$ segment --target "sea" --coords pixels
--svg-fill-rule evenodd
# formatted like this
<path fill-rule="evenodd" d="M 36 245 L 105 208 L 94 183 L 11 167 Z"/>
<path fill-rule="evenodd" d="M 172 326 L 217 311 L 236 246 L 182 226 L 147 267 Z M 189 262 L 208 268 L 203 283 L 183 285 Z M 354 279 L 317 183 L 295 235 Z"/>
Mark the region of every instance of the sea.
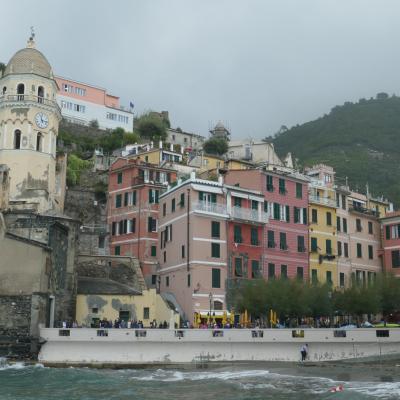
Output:
<path fill-rule="evenodd" d="M 0 358 L 0 400 L 7 400 L 48 400 L 99 400 L 106 399 L 131 400 L 135 399 L 146 400 L 194 400 L 245 400 L 272 399 L 276 400 L 291 399 L 341 399 L 345 400 L 360 399 L 400 399 L 400 359 L 380 362 L 350 362 L 317 364 L 249 363 L 214 365 L 200 365 L 196 367 L 172 368 L 102 369 L 78 368 L 49 368 L 40 364 L 10 363 Z M 342 386 L 343 391 L 331 392 L 336 387 Z"/>

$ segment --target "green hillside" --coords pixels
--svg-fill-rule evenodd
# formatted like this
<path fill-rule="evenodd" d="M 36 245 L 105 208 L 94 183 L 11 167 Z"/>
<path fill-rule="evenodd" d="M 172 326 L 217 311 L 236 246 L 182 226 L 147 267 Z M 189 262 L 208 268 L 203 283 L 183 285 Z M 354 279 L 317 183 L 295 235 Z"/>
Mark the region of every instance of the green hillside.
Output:
<path fill-rule="evenodd" d="M 322 162 L 335 168 L 340 183 L 344 183 L 344 178 L 348 176 L 350 188 L 364 191 L 367 182 L 372 193 L 377 196 L 382 194 L 398 206 L 400 205 L 400 97 L 393 96 L 389 97 L 384 93 L 379 93 L 375 99 L 366 100 L 362 99 L 357 103 L 346 102 L 343 106 L 335 106 L 329 114 L 318 119 L 286 130 L 282 129 L 272 140 L 279 155 L 283 155 L 290 151 L 298 161 L 301 166 L 309 166 L 315 163 Z"/>

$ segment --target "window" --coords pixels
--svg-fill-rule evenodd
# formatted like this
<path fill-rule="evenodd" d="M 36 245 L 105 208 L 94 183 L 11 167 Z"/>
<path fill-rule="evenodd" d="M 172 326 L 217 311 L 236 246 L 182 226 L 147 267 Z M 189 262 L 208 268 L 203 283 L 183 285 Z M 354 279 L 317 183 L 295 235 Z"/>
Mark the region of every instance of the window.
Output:
<path fill-rule="evenodd" d="M 166 251 L 164 251 L 163 254 L 163 262 L 166 263 L 167 259 L 166 255 Z"/>
<path fill-rule="evenodd" d="M 303 281 L 304 277 L 304 272 L 303 267 L 297 267 L 297 273 L 296 275 L 298 280 L 299 280 Z"/>
<path fill-rule="evenodd" d="M 386 234 L 386 239 L 389 240 L 390 238 L 390 227 L 388 224 L 385 228 Z"/>
<path fill-rule="evenodd" d="M 274 235 L 274 231 L 268 230 L 267 235 L 267 244 L 268 248 L 275 248 L 276 244 L 275 243 Z"/>
<path fill-rule="evenodd" d="M 157 275 L 151 275 L 151 283 L 152 285 L 156 285 L 157 279 Z"/>
<path fill-rule="evenodd" d="M 394 250 L 391 252 L 392 256 L 392 268 L 399 268 L 400 266 L 400 250 Z"/>
<path fill-rule="evenodd" d="M 312 281 L 313 284 L 317 284 L 318 282 L 318 278 L 317 271 L 316 269 L 312 269 L 311 271 Z"/>
<path fill-rule="evenodd" d="M 211 224 L 211 237 L 214 238 L 220 238 L 220 222 L 212 221 Z"/>
<path fill-rule="evenodd" d="M 340 217 L 337 217 L 336 221 L 337 225 L 337 231 L 340 232 L 341 230 L 341 222 Z"/>
<path fill-rule="evenodd" d="M 277 203 L 273 203 L 273 219 L 278 220 L 280 220 L 280 205 Z"/>
<path fill-rule="evenodd" d="M 281 265 L 281 271 L 280 275 L 281 279 L 286 279 L 288 276 L 288 270 L 287 265 Z"/>
<path fill-rule="evenodd" d="M 237 197 L 233 197 L 234 201 L 234 207 L 241 207 L 242 203 L 242 199 Z"/>
<path fill-rule="evenodd" d="M 253 200 L 251 200 L 251 209 L 254 210 L 258 210 L 258 203 L 260 202 Z"/>
<path fill-rule="evenodd" d="M 347 259 L 349 256 L 348 247 L 348 243 L 343 243 L 344 251 L 344 255 Z"/>
<path fill-rule="evenodd" d="M 269 213 L 268 202 L 269 201 L 264 201 L 264 211 L 265 213 Z"/>
<path fill-rule="evenodd" d="M 294 223 L 299 223 L 300 221 L 300 209 L 296 207 L 294 207 Z"/>
<path fill-rule="evenodd" d="M 120 173 L 117 174 L 117 182 L 118 184 L 122 184 L 123 175 L 121 171 Z"/>
<path fill-rule="evenodd" d="M 311 237 L 311 252 L 317 252 L 318 250 L 317 238 L 313 237 Z"/>
<path fill-rule="evenodd" d="M 285 179 L 279 178 L 279 193 L 282 194 L 286 194 Z"/>
<path fill-rule="evenodd" d="M 191 285 L 191 275 L 189 274 L 187 274 L 187 287 L 190 287 Z"/>
<path fill-rule="evenodd" d="M 273 181 L 273 177 L 271 175 L 267 175 L 266 178 L 266 190 L 270 192 L 273 192 L 274 190 Z"/>
<path fill-rule="evenodd" d="M 242 243 L 242 237 L 241 226 L 235 225 L 234 228 L 234 242 L 237 243 Z"/>
<path fill-rule="evenodd" d="M 181 248 L 181 257 L 184 258 L 185 258 L 185 245 L 182 245 Z"/>
<path fill-rule="evenodd" d="M 343 232 L 346 233 L 347 233 L 347 219 L 345 218 L 342 219 L 343 227 Z"/>
<path fill-rule="evenodd" d="M 166 287 L 169 287 L 170 281 L 169 276 L 166 276 Z"/>
<path fill-rule="evenodd" d="M 332 283 L 332 272 L 330 271 L 326 271 L 326 282 L 330 285 L 332 285 L 333 281 Z"/>
<path fill-rule="evenodd" d="M 36 151 L 37 151 L 41 152 L 42 150 L 42 145 L 43 137 L 41 133 L 39 132 L 37 133 L 36 144 Z"/>
<path fill-rule="evenodd" d="M 235 260 L 235 276 L 237 277 L 241 277 L 243 276 L 242 265 L 242 258 L 236 257 Z"/>
<path fill-rule="evenodd" d="M 303 187 L 301 183 L 296 183 L 296 198 L 301 199 L 302 199 L 302 187 Z"/>
<path fill-rule="evenodd" d="M 171 206 L 171 212 L 175 212 L 176 205 L 175 203 L 175 199 L 176 198 L 172 199 Z"/>
<path fill-rule="evenodd" d="M 116 226 L 117 226 L 116 222 L 112 222 L 112 229 L 111 227 L 112 236 L 115 236 L 117 234 L 117 230 Z"/>
<path fill-rule="evenodd" d="M 268 278 L 274 278 L 275 276 L 275 264 L 271 263 L 269 263 L 268 266 Z"/>
<path fill-rule="evenodd" d="M 114 256 L 115 255 L 119 256 L 120 254 L 120 249 L 121 251 L 120 246 L 115 246 L 114 252 Z"/>
<path fill-rule="evenodd" d="M 152 257 L 156 257 L 157 253 L 157 246 L 153 245 L 151 247 L 151 255 Z"/>
<path fill-rule="evenodd" d="M 181 208 L 183 208 L 185 204 L 185 194 L 183 193 L 181 193 L 180 198 L 180 202 L 179 204 Z"/>
<path fill-rule="evenodd" d="M 307 225 L 308 221 L 307 223 L 307 209 L 305 208 L 303 208 L 303 224 Z"/>
<path fill-rule="evenodd" d="M 212 288 L 220 288 L 221 286 L 221 273 L 220 269 L 216 268 L 212 268 Z"/>
<path fill-rule="evenodd" d="M 163 216 L 166 216 L 166 203 L 163 203 Z"/>
<path fill-rule="evenodd" d="M 251 263 L 251 275 L 253 279 L 260 278 L 261 276 L 260 272 L 259 261 L 257 260 L 252 260 Z"/>
<path fill-rule="evenodd" d="M 220 258 L 220 244 L 218 243 L 211 243 L 211 256 L 214 258 Z"/>
<path fill-rule="evenodd" d="M 358 219 L 357 217 L 356 222 L 356 230 L 357 232 L 361 232 L 362 230 L 361 219 Z"/>
<path fill-rule="evenodd" d="M 256 246 L 260 245 L 259 244 L 258 235 L 258 228 L 253 228 L 252 226 L 251 231 L 251 245 Z"/>
<path fill-rule="evenodd" d="M 340 287 L 344 287 L 345 285 L 345 274 L 341 272 L 339 275 L 339 283 Z"/>
<path fill-rule="evenodd" d="M 20 149 L 21 147 L 21 131 L 19 130 L 15 130 L 14 135 L 14 149 Z"/>
<path fill-rule="evenodd" d="M 155 204 L 159 203 L 159 190 L 153 189 L 149 189 L 149 203 L 151 204 Z"/>
<path fill-rule="evenodd" d="M 146 320 L 146 319 L 150 319 L 150 311 L 149 307 L 144 307 L 143 310 L 143 319 Z"/>
<path fill-rule="evenodd" d="M 285 218 L 286 222 L 290 222 L 290 207 L 291 206 L 287 205 L 285 207 Z"/>
<path fill-rule="evenodd" d="M 338 256 L 342 256 L 342 244 L 339 240 L 337 243 L 337 252 Z"/>
<path fill-rule="evenodd" d="M 305 250 L 305 240 L 304 236 L 297 236 L 297 242 L 298 252 L 305 252 L 306 248 Z"/>
<path fill-rule="evenodd" d="M 148 217 L 148 232 L 156 232 L 157 230 L 157 220 L 151 217 Z M 172 230 L 171 228 L 171 232 L 172 234 Z M 171 227 L 172 229 L 172 226 Z"/>
<path fill-rule="evenodd" d="M 331 212 L 327 212 L 326 215 L 326 225 L 331 226 L 332 224 L 332 216 Z"/>
<path fill-rule="evenodd" d="M 122 196 L 121 194 L 117 194 L 115 198 L 115 206 L 116 208 L 120 208 L 122 205 Z"/>
<path fill-rule="evenodd" d="M 288 249 L 286 237 L 286 233 L 284 232 L 280 232 L 280 249 L 282 250 L 286 250 Z"/>
<path fill-rule="evenodd" d="M 371 259 L 372 261 L 373 257 L 373 247 L 372 245 L 368 245 L 368 255 L 369 259 Z"/>
<path fill-rule="evenodd" d="M 331 241 L 330 239 L 326 239 L 326 254 L 330 255 L 331 253 L 332 255 L 332 246 Z"/>
<path fill-rule="evenodd" d="M 357 257 L 360 258 L 362 257 L 362 247 L 361 243 L 357 243 Z"/>
<path fill-rule="evenodd" d="M 316 209 L 312 209 L 312 223 L 317 223 L 318 221 L 317 211 Z"/>
<path fill-rule="evenodd" d="M 24 100 L 24 91 L 25 89 L 24 84 L 20 83 L 22 84 L 18 84 L 17 87 L 18 100 Z"/>
<path fill-rule="evenodd" d="M 373 234 L 373 223 L 370 221 L 368 221 L 368 232 L 369 234 Z"/>
<path fill-rule="evenodd" d="M 99 313 L 98 312 L 98 308 L 97 307 L 93 307 L 92 309 L 92 313 L 95 314 Z"/>

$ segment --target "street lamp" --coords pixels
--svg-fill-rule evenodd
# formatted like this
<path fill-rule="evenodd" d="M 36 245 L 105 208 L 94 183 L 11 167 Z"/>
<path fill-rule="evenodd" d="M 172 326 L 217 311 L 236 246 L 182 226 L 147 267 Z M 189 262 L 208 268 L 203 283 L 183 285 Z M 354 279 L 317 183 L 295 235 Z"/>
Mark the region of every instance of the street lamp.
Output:
<path fill-rule="evenodd" d="M 209 310 L 210 320 L 210 324 L 211 326 L 211 322 L 212 308 L 212 302 L 213 296 L 211 292 L 209 294 Z"/>

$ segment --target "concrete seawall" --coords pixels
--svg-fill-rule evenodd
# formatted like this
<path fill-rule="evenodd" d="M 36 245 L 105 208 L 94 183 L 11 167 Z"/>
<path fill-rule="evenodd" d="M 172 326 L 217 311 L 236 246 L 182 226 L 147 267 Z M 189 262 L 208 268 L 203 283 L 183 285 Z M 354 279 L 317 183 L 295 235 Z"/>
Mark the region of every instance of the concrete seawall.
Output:
<path fill-rule="evenodd" d="M 329 329 L 232 329 L 210 330 L 203 329 L 177 330 L 142 329 L 88 329 L 82 328 L 66 329 L 41 328 L 41 336 L 43 343 L 38 360 L 46 365 L 90 365 L 94 366 L 109 365 L 162 364 L 247 361 L 280 361 L 295 362 L 300 360 L 300 347 L 306 342 L 309 346 L 308 360 L 318 362 L 393 356 L 400 355 L 400 329 L 355 329 L 351 330 Z"/>

